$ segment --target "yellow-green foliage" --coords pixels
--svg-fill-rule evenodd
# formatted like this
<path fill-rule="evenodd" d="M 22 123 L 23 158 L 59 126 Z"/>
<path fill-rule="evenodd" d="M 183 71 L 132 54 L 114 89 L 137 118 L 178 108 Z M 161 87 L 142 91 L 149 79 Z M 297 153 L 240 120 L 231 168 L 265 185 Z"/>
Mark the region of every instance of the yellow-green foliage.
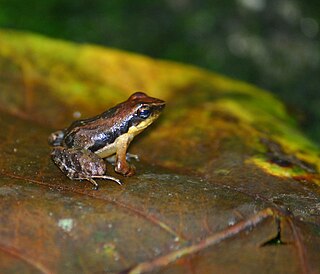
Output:
<path fill-rule="evenodd" d="M 236 136 L 241 137 L 244 143 L 252 148 L 253 154 L 246 162 L 255 165 L 274 175 L 287 177 L 309 175 L 306 171 L 295 168 L 284 168 L 268 162 L 265 156 L 266 147 L 260 142 L 261 138 L 268 138 L 281 145 L 284 152 L 316 166 L 320 171 L 320 162 L 318 161 L 319 149 L 298 130 L 293 119 L 289 117 L 282 103 L 267 92 L 248 84 L 234 80 L 197 68 L 181 64 L 152 59 L 147 57 L 92 45 L 78 44 L 46 38 L 38 35 L 2 30 L 0 34 L 0 71 L 7 71 L 8 63 L 12 68 L 12 73 L 21 74 L 26 86 L 30 86 L 28 93 L 40 92 L 33 86 L 42 86 L 41 92 L 46 92 L 46 97 L 51 98 L 52 104 L 60 104 L 67 108 L 78 104 L 89 110 L 88 114 L 93 109 L 103 109 L 125 99 L 134 91 L 138 90 L 147 91 L 151 96 L 160 97 L 168 102 L 166 118 L 163 122 L 163 126 L 168 131 L 155 132 L 151 133 L 151 138 L 157 140 L 165 137 L 169 130 L 179 140 L 182 150 L 180 154 L 186 158 L 191 152 L 187 149 L 183 150 L 182 143 L 190 149 L 196 146 L 202 139 L 213 140 L 222 136 Z M 313 181 L 318 182 L 318 175 L 312 175 Z M 51 111 L 47 117 L 49 122 L 52 115 Z"/>

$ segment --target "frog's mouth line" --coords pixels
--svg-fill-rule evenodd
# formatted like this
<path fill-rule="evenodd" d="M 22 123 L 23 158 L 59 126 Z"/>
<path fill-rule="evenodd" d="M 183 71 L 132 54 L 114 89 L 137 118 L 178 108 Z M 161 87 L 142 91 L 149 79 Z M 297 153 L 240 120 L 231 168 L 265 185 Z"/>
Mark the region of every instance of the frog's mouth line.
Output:
<path fill-rule="evenodd" d="M 138 124 L 130 127 L 128 133 L 136 135 L 146 128 L 156 120 L 160 114 L 160 111 L 156 111 L 158 112 L 153 112 L 151 116 L 147 119 L 143 121 L 142 121 Z"/>

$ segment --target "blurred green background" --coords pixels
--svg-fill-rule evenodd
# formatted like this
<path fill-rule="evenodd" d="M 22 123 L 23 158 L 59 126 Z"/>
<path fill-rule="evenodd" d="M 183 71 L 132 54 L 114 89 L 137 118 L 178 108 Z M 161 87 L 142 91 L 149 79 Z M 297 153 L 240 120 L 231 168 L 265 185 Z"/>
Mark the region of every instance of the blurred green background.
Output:
<path fill-rule="evenodd" d="M 249 82 L 271 91 L 285 102 L 290 113 L 295 116 L 303 130 L 316 142 L 320 143 L 320 53 L 319 36 L 320 8 L 318 1 L 277 0 L 238 0 L 232 1 L 202 0 L 161 0 L 157 1 L 137 0 L 25 0 L 0 0 L 0 27 L 31 31 L 55 37 L 83 43 L 94 43 L 140 53 L 155 57 L 193 64 L 220 73 Z"/>

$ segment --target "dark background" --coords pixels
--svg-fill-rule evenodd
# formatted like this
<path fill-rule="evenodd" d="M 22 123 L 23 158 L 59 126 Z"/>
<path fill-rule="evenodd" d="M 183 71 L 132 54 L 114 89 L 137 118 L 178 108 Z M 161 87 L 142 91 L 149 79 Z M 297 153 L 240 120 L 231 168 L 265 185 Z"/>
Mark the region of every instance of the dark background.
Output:
<path fill-rule="evenodd" d="M 249 82 L 271 91 L 285 102 L 291 115 L 295 116 L 304 131 L 316 142 L 320 143 L 320 90 L 320 56 L 319 33 L 320 11 L 319 1 L 273 0 L 238 0 L 232 1 L 202 0 L 163 0 L 157 1 L 135 0 L 25 0 L 0 0 L 0 27 L 33 31 L 54 37 L 86 43 L 94 43 L 145 54 L 155 57 L 193 64 L 220 73 Z"/>

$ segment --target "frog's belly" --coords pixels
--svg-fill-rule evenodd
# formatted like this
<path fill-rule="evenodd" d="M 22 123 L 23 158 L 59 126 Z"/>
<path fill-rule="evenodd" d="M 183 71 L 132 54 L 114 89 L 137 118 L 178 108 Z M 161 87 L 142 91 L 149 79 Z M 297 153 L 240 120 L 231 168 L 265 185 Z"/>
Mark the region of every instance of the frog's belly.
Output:
<path fill-rule="evenodd" d="M 105 158 L 110 156 L 116 153 L 116 145 L 117 144 L 114 143 L 110 144 L 96 151 L 95 150 L 95 154 L 96 154 L 101 158 Z"/>

